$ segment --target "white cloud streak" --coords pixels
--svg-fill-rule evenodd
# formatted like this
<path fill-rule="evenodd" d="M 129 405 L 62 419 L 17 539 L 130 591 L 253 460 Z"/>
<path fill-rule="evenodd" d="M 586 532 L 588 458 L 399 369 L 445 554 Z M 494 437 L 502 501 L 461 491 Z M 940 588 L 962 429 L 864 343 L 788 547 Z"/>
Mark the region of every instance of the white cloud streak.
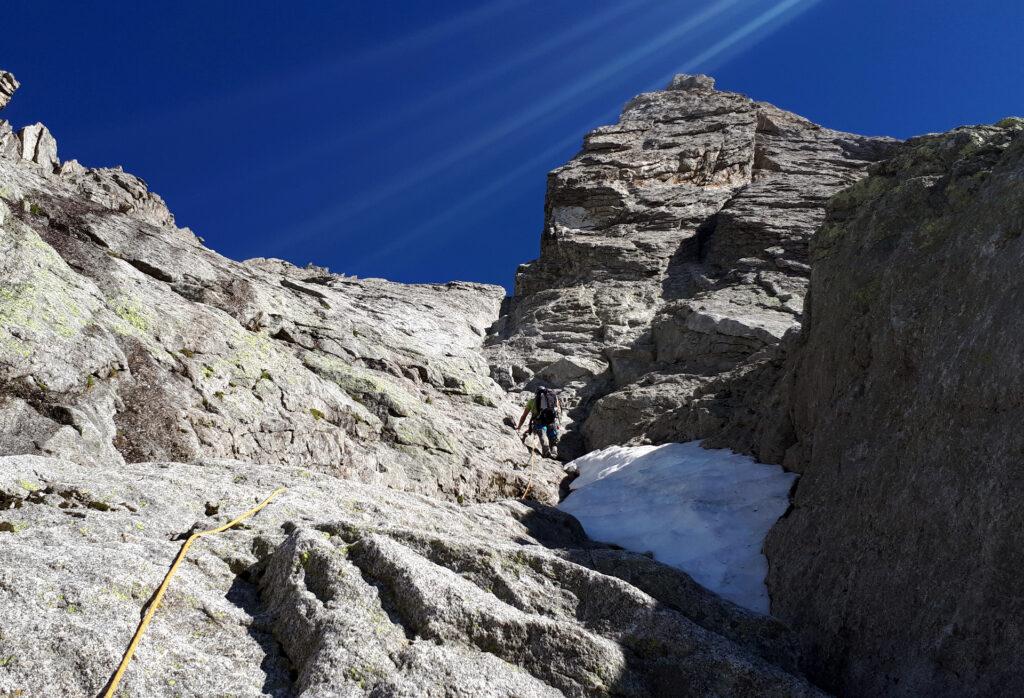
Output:
<path fill-rule="evenodd" d="M 706 9 L 658 34 L 650 40 L 592 71 L 551 96 L 531 104 L 524 109 L 510 116 L 487 131 L 448 151 L 444 155 L 387 182 L 370 191 L 360 194 L 358 200 L 344 202 L 298 224 L 286 236 L 284 244 L 288 249 L 321 233 L 336 229 L 353 216 L 382 204 L 398 194 L 498 143 L 513 134 L 559 113 L 577 97 L 583 96 L 613 76 L 626 70 L 675 42 L 683 40 L 739 2 L 741 0 L 718 0 Z"/>

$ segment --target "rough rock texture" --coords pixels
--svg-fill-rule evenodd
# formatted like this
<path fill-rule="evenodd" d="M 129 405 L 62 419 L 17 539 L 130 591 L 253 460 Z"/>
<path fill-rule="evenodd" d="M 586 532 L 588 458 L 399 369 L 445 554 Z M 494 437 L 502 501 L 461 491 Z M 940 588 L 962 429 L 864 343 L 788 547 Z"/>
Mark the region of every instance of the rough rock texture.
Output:
<path fill-rule="evenodd" d="M 486 328 L 493 322 L 504 294 L 500 288 L 473 284 L 409 285 L 351 278 L 314 267 L 301 269 L 277 260 L 231 261 L 207 249 L 190 230 L 177 228 L 163 201 L 139 179 L 117 169 L 89 169 L 58 161 L 54 139 L 41 124 L 12 133 L 5 121 L 0 126 L 21 148 L 0 151 L 0 409 L 0 453 L 49 454 L 85 463 L 221 457 L 305 466 L 421 492 L 482 499 L 521 495 L 530 477 L 518 469 L 529 456 L 505 421 L 515 417 L 517 408 L 491 378 L 481 347 Z M 555 501 L 560 472 L 546 460 L 536 470 L 532 492 L 542 500 Z"/>
<path fill-rule="evenodd" d="M 177 227 L 164 202 L 132 174 L 59 161 L 54 137 L 39 123 L 16 132 L 0 120 L 0 620 L 0 696 L 97 695 L 113 673 L 147 602 L 188 533 L 222 524 L 284 483 L 290 489 L 253 520 L 195 546 L 175 579 L 118 693 L 125 696 L 649 696 L 821 696 L 799 674 L 796 642 L 784 625 L 722 601 L 681 572 L 634 553 L 591 542 L 574 519 L 542 503 L 556 501 L 562 471 L 548 459 L 523 469 L 527 454 L 509 425 L 519 408 L 491 378 L 482 343 L 502 304 L 502 289 L 474 284 L 406 285 L 344 276 L 267 259 L 232 262 L 207 249 L 191 231 Z M 567 360 L 552 370 L 576 373 L 589 362 Z M 487 501 L 526 494 L 539 501 Z"/>
<path fill-rule="evenodd" d="M 611 444 L 651 438 L 649 431 L 658 414 L 687 403 L 699 387 L 772 344 L 799 323 L 808 272 L 807 242 L 823 217 L 826 199 L 862 176 L 866 165 L 883 157 L 895 145 L 893 140 L 861 137 L 825 129 L 795 115 L 735 93 L 716 91 L 710 77 L 685 75 L 676 77 L 666 91 L 640 95 L 627 105 L 618 124 L 597 129 L 587 136 L 580 154 L 550 175 L 540 259 L 519 267 L 515 293 L 488 343 L 494 378 L 508 388 L 525 388 L 541 381 L 563 388 L 573 422 L 565 440 L 564 456 Z M 692 436 L 673 433 L 669 440 Z"/>
<path fill-rule="evenodd" d="M 467 505 L 357 483 L 293 467 L 273 467 L 226 461 L 82 465 L 42 456 L 0 457 L 0 695 L 95 695 L 109 679 L 138 622 L 141 610 L 189 531 L 214 527 L 255 504 L 281 483 L 290 489 L 242 527 L 197 543 L 176 577 L 127 674 L 119 696 L 300 695 L 331 696 L 813 696 L 821 693 L 779 666 L 793 667 L 796 657 L 790 637 L 778 621 L 754 615 L 710 595 L 682 573 L 641 556 L 588 542 L 574 519 L 544 505 L 515 502 Z"/>
<path fill-rule="evenodd" d="M 0 70 L 0 110 L 6 107 L 14 93 L 20 85 L 12 73 Z"/>
<path fill-rule="evenodd" d="M 1007 119 L 997 124 L 912 139 L 867 179 L 832 199 L 827 220 L 813 242 L 809 321 L 801 341 L 791 351 L 781 388 L 792 438 L 782 457 L 787 466 L 802 472 L 791 512 L 776 525 L 766 542 L 773 610 L 796 626 L 814 659 L 813 673 L 845 695 L 1014 696 L 1024 694 L 1024 583 L 1024 480 L 1020 469 L 1024 452 L 1024 373 L 1022 369 L 1024 276 L 1024 119 Z"/>

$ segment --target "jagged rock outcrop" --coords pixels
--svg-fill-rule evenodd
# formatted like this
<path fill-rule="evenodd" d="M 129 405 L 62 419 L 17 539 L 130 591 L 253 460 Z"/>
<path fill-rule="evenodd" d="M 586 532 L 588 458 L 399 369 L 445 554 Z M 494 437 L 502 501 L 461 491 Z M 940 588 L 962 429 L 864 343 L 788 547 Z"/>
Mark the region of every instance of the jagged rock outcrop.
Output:
<path fill-rule="evenodd" d="M 792 640 L 780 623 L 716 599 L 683 574 L 640 555 L 590 543 L 573 518 L 542 505 L 513 502 L 465 505 L 353 482 L 293 467 L 269 467 L 226 461 L 85 466 L 40 456 L 0 457 L 0 695 L 95 695 L 109 679 L 139 620 L 139 611 L 161 579 L 185 532 L 213 527 L 252 506 L 281 483 L 290 489 L 243 527 L 197 543 L 173 583 L 126 676 L 119 696 L 295 695 L 392 696 L 540 696 L 647 695 L 814 696 L 822 694 L 785 668 L 796 662 Z"/>
<path fill-rule="evenodd" d="M 929 696 L 1015 696 L 1024 692 L 1024 661 L 1018 647 L 1024 631 L 1024 519 L 1021 465 L 1024 452 L 1021 352 L 1024 341 L 1024 280 L 1024 119 L 1007 119 L 993 126 L 965 128 L 911 140 L 863 181 L 832 199 L 825 223 L 812 242 L 811 292 L 807 326 L 785 361 L 786 374 L 774 391 L 779 402 L 772 420 L 788 420 L 789 443 L 779 453 L 787 466 L 802 473 L 791 512 L 774 527 L 766 543 L 773 611 L 795 625 L 812 657 L 814 674 L 844 695 Z"/>
<path fill-rule="evenodd" d="M 7 106 L 14 93 L 20 85 L 12 73 L 0 70 L 0 110 Z"/>
<path fill-rule="evenodd" d="M 231 261 L 207 249 L 191 231 L 178 228 L 163 201 L 135 177 L 117 169 L 90 169 L 58 162 L 54 140 L 41 124 L 12 136 L 23 146 L 0 157 L 0 277 L 0 451 L 9 454 L 47 454 L 85 463 L 226 457 L 265 463 L 300 464 L 363 480 L 449 497 L 485 499 L 522 494 L 530 477 L 517 469 L 529 456 L 505 421 L 517 416 L 517 408 L 491 379 L 480 346 L 505 294 L 497 287 L 459 283 L 420 286 L 350 278 L 313 267 L 301 269 L 277 260 Z M 556 465 L 544 460 L 531 487 L 536 496 L 554 502 L 561 476 Z"/>
<path fill-rule="evenodd" d="M 41 166 L 45 172 L 52 173 L 61 170 L 61 165 L 57 156 L 57 145 L 53 136 L 43 124 L 37 123 L 23 128 L 15 133 L 8 122 L 0 120 L 0 157 L 25 163 L 32 163 Z M 0 111 L 4 108 L 20 85 L 11 73 L 0 71 Z M 73 160 L 68 167 L 82 169 Z"/>
<path fill-rule="evenodd" d="M 721 373 L 739 366 L 799 324 L 808 270 L 807 243 L 822 218 L 828 197 L 863 176 L 865 166 L 888 153 L 896 142 L 827 130 L 795 115 L 735 93 L 718 91 L 706 76 L 677 76 L 667 90 L 640 95 L 627 105 L 618 124 L 597 129 L 587 136 L 580 154 L 550 175 L 540 259 L 519 267 L 515 293 L 488 343 L 495 378 L 508 388 L 522 388 L 541 381 L 563 388 L 574 421 L 565 440 L 566 454 L 647 437 L 659 415 L 689 402 L 697 390 Z M 667 439 L 693 438 L 692 434 L 675 433 Z"/>

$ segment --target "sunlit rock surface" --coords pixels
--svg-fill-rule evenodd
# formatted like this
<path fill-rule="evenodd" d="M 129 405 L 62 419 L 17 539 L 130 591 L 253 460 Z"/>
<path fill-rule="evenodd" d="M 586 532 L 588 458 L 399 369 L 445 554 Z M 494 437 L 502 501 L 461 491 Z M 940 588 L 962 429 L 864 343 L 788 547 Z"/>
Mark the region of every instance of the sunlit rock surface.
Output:
<path fill-rule="evenodd" d="M 494 498 L 522 494 L 530 480 L 520 469 L 529 456 L 507 424 L 518 408 L 492 379 L 480 346 L 503 298 L 502 288 L 477 284 L 405 285 L 374 279 L 354 279 L 312 266 L 302 269 L 278 260 L 231 261 L 206 248 L 189 229 L 178 228 L 161 198 L 148 191 L 143 181 L 118 169 L 61 168 L 50 132 L 39 124 L 11 136 L 24 145 L 0 160 L 0 271 L 5 283 L 0 299 L 0 446 L 4 453 L 54 455 L 85 463 L 219 457 L 306 466 L 361 480 L 450 497 Z M 558 468 L 543 461 L 531 489 L 540 499 L 556 499 Z"/>
<path fill-rule="evenodd" d="M 221 525 L 283 484 L 289 489 L 254 519 L 193 547 L 143 640 L 119 696 L 279 696 L 820 695 L 799 675 L 796 645 L 785 626 L 725 602 L 679 571 L 645 557 L 589 541 L 575 520 L 543 503 L 556 501 L 563 474 L 555 462 L 529 456 L 509 425 L 520 408 L 492 378 L 482 344 L 503 300 L 501 288 L 476 284 L 408 285 L 354 278 L 265 258 L 238 263 L 211 252 L 191 231 L 177 227 L 164 201 L 132 174 L 59 160 L 55 138 L 40 124 L 17 130 L 0 121 L 0 591 L 0 695 L 97 695 L 109 680 L 151 595 L 189 532 Z M 584 357 L 551 366 L 554 376 L 590 375 L 601 367 Z"/>
<path fill-rule="evenodd" d="M 14 93 L 20 87 L 19 83 L 11 73 L 0 70 L 0 109 L 6 107 Z"/>
<path fill-rule="evenodd" d="M 81 465 L 39 456 L 0 457 L 0 693 L 38 696 L 95 695 L 108 681 L 134 631 L 142 608 L 178 550 L 183 532 L 214 527 L 247 509 L 282 484 L 290 489 L 239 529 L 198 542 L 175 579 L 128 672 L 120 696 L 296 695 L 453 696 L 661 695 L 812 696 L 821 694 L 785 668 L 795 667 L 794 645 L 782 625 L 717 599 L 680 572 L 638 555 L 589 542 L 573 518 L 541 504 L 514 502 L 466 505 L 359 483 L 293 467 L 269 467 L 229 461 Z"/>
<path fill-rule="evenodd" d="M 895 141 L 851 135 L 820 127 L 798 116 L 738 94 L 716 90 L 707 76 L 677 76 L 667 90 L 640 95 L 627 105 L 618 123 L 589 133 L 578 156 L 550 174 L 540 258 L 518 269 L 515 293 L 487 345 L 496 380 L 513 389 L 544 382 L 562 388 L 573 419 L 562 450 L 565 456 L 632 440 L 687 440 L 709 433 L 719 422 L 711 415 L 667 428 L 654 425 L 660 413 L 689 403 L 701 385 L 778 342 L 786 331 L 799 326 L 809 269 L 807 243 L 823 218 L 827 198 L 863 176 L 866 166 L 889 153 Z M 587 368 L 572 374 L 551 369 L 567 362 Z"/>

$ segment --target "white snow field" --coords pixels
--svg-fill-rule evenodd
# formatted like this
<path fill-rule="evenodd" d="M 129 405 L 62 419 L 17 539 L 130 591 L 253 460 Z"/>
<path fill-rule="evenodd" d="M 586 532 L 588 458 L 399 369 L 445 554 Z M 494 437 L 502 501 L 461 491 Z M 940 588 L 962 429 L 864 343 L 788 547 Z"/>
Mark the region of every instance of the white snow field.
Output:
<path fill-rule="evenodd" d="M 789 506 L 788 493 L 797 475 L 784 472 L 780 466 L 763 464 L 728 450 L 706 450 L 697 441 L 659 446 L 609 447 L 574 460 L 580 475 L 571 485 L 572 492 L 558 507 L 576 517 L 592 539 L 615 544 L 637 552 L 652 552 L 657 560 L 684 570 L 701 585 L 748 609 L 767 615 L 770 609 L 765 580 L 768 565 L 761 548 L 768 530 Z"/>

